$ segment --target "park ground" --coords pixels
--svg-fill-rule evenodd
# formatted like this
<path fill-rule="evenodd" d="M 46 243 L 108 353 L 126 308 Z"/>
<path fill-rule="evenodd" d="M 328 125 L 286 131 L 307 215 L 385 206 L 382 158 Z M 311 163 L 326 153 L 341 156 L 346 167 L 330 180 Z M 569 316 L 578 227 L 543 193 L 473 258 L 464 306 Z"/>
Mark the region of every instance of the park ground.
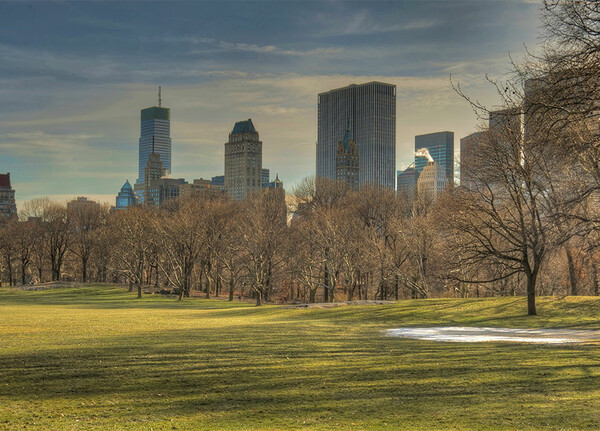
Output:
<path fill-rule="evenodd" d="M 585 297 L 539 298 L 538 316 L 527 317 L 525 298 L 409 300 L 391 304 L 320 309 L 293 309 L 276 306 L 255 307 L 246 303 L 198 299 L 180 301 L 151 294 L 140 300 L 119 286 L 90 286 L 40 291 L 0 290 L 0 429 L 77 430 L 222 430 L 507 429 L 598 429 L 600 425 L 600 344 L 539 345 L 510 343 L 446 343 L 385 337 L 382 331 L 393 327 L 447 325 L 528 328 L 573 328 L 600 329 L 600 299 Z"/>

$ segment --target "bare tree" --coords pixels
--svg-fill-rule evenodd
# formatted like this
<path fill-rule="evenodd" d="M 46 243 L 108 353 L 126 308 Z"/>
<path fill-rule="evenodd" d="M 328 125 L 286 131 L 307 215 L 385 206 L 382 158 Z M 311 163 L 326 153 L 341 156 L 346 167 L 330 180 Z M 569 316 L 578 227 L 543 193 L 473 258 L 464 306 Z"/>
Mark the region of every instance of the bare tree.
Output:
<path fill-rule="evenodd" d="M 204 201 L 196 198 L 179 200 L 173 208 L 165 210 L 156 219 L 154 223 L 158 248 L 161 257 L 158 261 L 159 267 L 171 286 L 175 288 L 179 295 L 179 301 L 185 296 L 190 297 L 191 279 L 194 269 L 206 247 L 206 227 L 208 212 Z"/>
<path fill-rule="evenodd" d="M 115 214 L 111 221 L 111 226 L 115 231 L 118 240 L 113 248 L 114 258 L 113 262 L 116 270 L 127 278 L 129 282 L 137 287 L 138 298 L 142 298 L 142 288 L 148 266 L 149 255 L 152 249 L 154 234 L 151 221 L 154 215 L 152 210 L 148 208 L 135 207 Z"/>
<path fill-rule="evenodd" d="M 244 263 L 247 273 L 249 282 L 255 296 L 257 305 L 262 305 L 263 300 L 270 296 L 274 272 L 281 266 L 284 261 L 283 245 L 287 232 L 287 210 L 283 190 L 276 189 L 257 193 L 248 197 L 242 204 L 242 214 L 240 220 L 240 244 L 246 257 Z"/>
<path fill-rule="evenodd" d="M 88 267 L 89 261 L 96 248 L 100 246 L 96 232 L 105 224 L 108 213 L 108 206 L 85 201 L 83 202 L 76 201 L 69 204 L 68 210 L 70 219 L 73 226 L 73 233 L 72 250 L 75 255 L 79 257 L 81 265 L 82 280 L 84 283 L 88 281 Z"/>

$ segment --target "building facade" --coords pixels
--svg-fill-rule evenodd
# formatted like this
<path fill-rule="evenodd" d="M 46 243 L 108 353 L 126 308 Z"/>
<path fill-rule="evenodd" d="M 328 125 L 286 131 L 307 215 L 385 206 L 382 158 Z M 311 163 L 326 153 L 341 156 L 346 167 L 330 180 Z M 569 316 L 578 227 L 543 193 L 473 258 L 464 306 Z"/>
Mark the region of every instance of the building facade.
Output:
<path fill-rule="evenodd" d="M 450 182 L 443 166 L 434 161 L 427 161 L 417 181 L 417 193 L 423 195 L 428 199 L 435 199 L 445 188 L 449 186 Z"/>
<path fill-rule="evenodd" d="M 348 118 L 347 123 L 346 131 L 342 140 L 338 142 L 336 153 L 336 181 L 347 185 L 348 189 L 357 191 L 359 187 L 360 160 L 359 153 L 356 142 L 351 139 L 351 132 Z"/>
<path fill-rule="evenodd" d="M 262 171 L 262 187 L 264 188 L 268 187 L 268 186 L 270 182 L 270 170 L 268 169 L 263 168 Z"/>
<path fill-rule="evenodd" d="M 67 203 L 67 209 L 70 210 L 75 210 L 79 208 L 99 208 L 100 204 L 94 201 L 89 199 L 86 197 L 81 197 L 81 196 Z"/>
<path fill-rule="evenodd" d="M 164 168 L 167 173 L 171 174 L 171 157 L 172 141 L 170 135 L 170 109 L 161 107 L 160 102 L 158 107 L 155 106 L 141 110 L 141 131 L 139 141 L 139 154 L 138 177 L 136 184 L 140 184 L 144 182 L 145 176 L 145 169 L 151 153 L 155 152 L 159 154 Z"/>
<path fill-rule="evenodd" d="M 254 126 L 250 118 L 246 121 L 241 121 L 236 123 L 232 131 L 229 135 L 229 139 L 225 146 L 225 174 L 224 176 L 226 192 L 233 198 L 237 200 L 242 200 L 251 193 L 262 189 L 262 143 L 259 139 L 259 135 Z"/>
<path fill-rule="evenodd" d="M 481 132 L 477 132 L 460 139 L 460 185 L 472 190 L 475 185 L 475 177 L 478 176 L 477 168 L 478 160 L 478 147 L 481 151 L 481 147 L 485 142 L 488 131 L 483 131 Z"/>
<path fill-rule="evenodd" d="M 180 194 L 180 189 L 181 185 L 185 184 L 185 180 L 181 178 L 180 179 L 166 178 L 162 178 L 151 181 L 145 191 L 145 205 L 152 206 L 160 206 L 172 199 L 178 198 Z"/>
<path fill-rule="evenodd" d="M 211 180 L 204 179 L 200 178 L 201 179 L 194 179 L 192 183 L 184 183 L 179 186 L 179 196 L 182 198 L 192 197 L 196 196 L 201 196 L 207 193 L 215 194 L 216 195 L 225 193 L 224 186 L 217 185 L 213 185 Z"/>
<path fill-rule="evenodd" d="M 351 139 L 357 144 L 360 155 L 359 168 L 359 185 L 370 184 L 395 189 L 396 157 L 396 85 L 378 82 L 371 82 L 363 84 L 356 84 L 318 94 L 318 134 L 316 150 L 316 177 L 336 179 L 336 157 L 340 136 L 344 136 L 347 118 L 349 119 L 352 132 Z"/>
<path fill-rule="evenodd" d="M 413 165 L 402 171 L 398 171 L 397 182 L 397 191 L 400 193 L 404 193 L 408 195 L 414 195 L 416 191 L 417 180 L 414 165 Z"/>
<path fill-rule="evenodd" d="M 445 170 L 449 182 L 453 184 L 454 178 L 454 133 L 449 131 L 438 132 L 415 136 L 415 151 L 426 147 L 434 161 Z M 419 157 L 415 157 L 415 171 L 417 180 L 428 163 L 427 158 Z"/>
<path fill-rule="evenodd" d="M 17 217 L 17 212 L 15 196 L 15 190 L 12 188 L 10 180 L 10 172 L 5 174 L 0 174 L 0 223 L 9 219 Z"/>
<path fill-rule="evenodd" d="M 127 179 L 125 183 L 122 187 L 116 198 L 116 204 L 115 209 L 118 210 L 126 209 L 137 204 L 138 200 L 136 195 L 131 185 Z"/>
<path fill-rule="evenodd" d="M 142 184 L 136 184 L 135 191 L 141 204 L 151 204 L 146 200 L 151 186 L 154 181 L 161 179 L 167 174 L 163 166 L 161 158 L 159 154 L 155 152 L 150 152 L 144 171 L 144 180 Z"/>

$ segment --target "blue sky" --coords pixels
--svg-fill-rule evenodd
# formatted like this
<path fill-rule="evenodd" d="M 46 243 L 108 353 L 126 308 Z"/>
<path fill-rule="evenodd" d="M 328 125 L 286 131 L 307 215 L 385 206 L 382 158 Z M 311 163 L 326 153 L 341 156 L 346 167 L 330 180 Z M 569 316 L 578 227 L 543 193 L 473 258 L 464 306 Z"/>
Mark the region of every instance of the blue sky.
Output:
<path fill-rule="evenodd" d="M 111 202 L 125 180 L 136 181 L 140 109 L 156 104 L 157 85 L 163 86 L 163 105 L 172 108 L 173 176 L 190 179 L 223 174 L 223 146 L 235 121 L 252 118 L 263 142 L 263 165 L 279 175 L 287 188 L 315 171 L 316 93 L 353 83 L 379 80 L 397 84 L 397 169 L 411 163 L 414 135 L 443 130 L 454 130 L 456 150 L 460 138 L 474 131 L 478 121 L 468 104 L 450 88 L 450 75 L 476 98 L 489 105 L 499 102 L 484 76 L 501 77 L 509 71 L 509 54 L 517 57 L 524 52 L 523 43 L 534 47 L 539 31 L 539 5 L 534 1 L 472 0 L 386 2 L 140 2 L 0 2 L 0 172 L 10 171 L 19 201 L 46 195 L 58 200 L 80 195 Z"/>

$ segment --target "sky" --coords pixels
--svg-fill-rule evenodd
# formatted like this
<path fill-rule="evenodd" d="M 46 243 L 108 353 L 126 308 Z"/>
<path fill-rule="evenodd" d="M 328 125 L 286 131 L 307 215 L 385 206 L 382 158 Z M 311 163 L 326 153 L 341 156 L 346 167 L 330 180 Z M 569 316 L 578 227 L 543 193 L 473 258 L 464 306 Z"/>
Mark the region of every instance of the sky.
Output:
<path fill-rule="evenodd" d="M 18 203 L 44 195 L 61 201 L 81 195 L 112 204 L 125 180 L 136 181 L 141 109 L 157 105 L 157 88 L 161 84 L 163 105 L 171 109 L 172 177 L 190 180 L 223 174 L 224 145 L 235 122 L 251 118 L 263 143 L 263 167 L 270 169 L 272 178 L 277 172 L 287 190 L 304 177 L 314 175 L 317 128 L 317 93 L 335 88 L 375 80 L 397 84 L 396 152 L 397 170 L 408 166 L 413 159 L 414 135 L 446 130 L 454 131 L 456 152 L 459 147 L 459 139 L 475 131 L 480 123 L 469 104 L 452 89 L 451 80 L 458 82 L 466 93 L 490 107 L 500 101 L 485 77 L 501 78 L 510 72 L 510 57 L 518 58 L 539 40 L 539 4 L 531 0 L 415 0 L 411 1 L 227 2 L 160 1 L 100 2 L 0 2 L 0 173 L 10 172 Z"/>

